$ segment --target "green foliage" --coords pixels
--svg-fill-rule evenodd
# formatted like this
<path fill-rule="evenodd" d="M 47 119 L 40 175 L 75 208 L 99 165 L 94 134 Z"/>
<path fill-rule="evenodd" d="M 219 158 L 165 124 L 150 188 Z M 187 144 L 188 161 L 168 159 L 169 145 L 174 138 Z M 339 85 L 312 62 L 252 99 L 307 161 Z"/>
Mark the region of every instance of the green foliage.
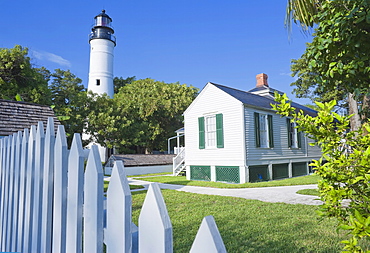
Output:
<path fill-rule="evenodd" d="M 292 108 L 286 95 L 275 94 L 277 102 L 281 103 L 272 106 L 280 115 L 292 117 L 298 124 L 298 130 L 306 133 L 315 142 L 311 145 L 318 145 L 322 150 L 322 159 L 313 162 L 316 172 L 322 179 L 319 183 L 320 197 L 323 203 L 320 214 L 324 216 L 333 217 L 337 218 L 339 224 L 338 228 L 346 230 L 351 236 L 350 240 L 342 241 L 345 245 L 344 249 L 350 252 L 364 252 L 358 244 L 359 239 L 369 241 L 370 237 L 370 134 L 369 136 L 370 128 L 369 122 L 364 123 L 358 131 L 348 131 L 348 128 L 351 116 L 342 116 L 332 111 L 337 102 L 333 101 L 326 103 L 316 102 L 319 109 L 317 117 L 312 117 L 308 115 L 304 115 L 302 111 L 297 112 Z"/>
<path fill-rule="evenodd" d="M 120 92 L 115 97 L 120 107 L 131 117 L 133 128 L 130 128 L 130 131 L 134 136 L 142 138 L 136 138 L 130 141 L 132 144 L 145 147 L 150 151 L 156 149 L 165 150 L 167 146 L 167 139 L 175 134 L 173 132 L 183 126 L 183 120 L 182 113 L 188 107 L 195 97 L 197 93 L 197 89 L 191 86 L 189 88 L 186 84 L 181 85 L 178 83 L 168 83 L 152 80 L 154 79 L 142 79 L 131 83 L 120 89 Z"/>
<path fill-rule="evenodd" d="M 319 5 L 321 1 L 319 0 L 288 0 L 287 4 L 285 22 L 285 26 L 289 29 L 291 29 L 291 23 L 292 19 L 295 23 L 299 23 L 299 24 L 304 31 L 313 26 L 317 21 L 315 14 L 317 13 Z"/>
<path fill-rule="evenodd" d="M 136 77 L 134 76 L 132 77 L 128 77 L 125 79 L 121 77 L 114 77 L 113 81 L 114 85 L 114 94 L 116 94 L 118 93 L 120 88 L 124 87 L 126 85 L 131 83 L 136 80 Z"/>
<path fill-rule="evenodd" d="M 68 143 L 71 144 L 74 132 L 82 134 L 87 122 L 87 117 L 90 109 L 88 104 L 89 98 L 83 85 L 81 79 L 77 77 L 68 70 L 64 70 L 56 69 L 54 73 L 50 74 L 51 82 L 49 87 L 52 94 L 52 105 L 55 113 L 58 118 L 65 127 Z"/>
<path fill-rule="evenodd" d="M 357 101 L 362 101 L 364 97 L 369 95 L 369 86 L 370 54 L 369 56 L 370 45 L 368 42 L 370 39 L 370 2 L 362 0 L 335 0 L 331 1 L 319 1 L 320 5 L 315 15 L 315 22 L 318 24 L 315 30 L 313 41 L 307 44 L 306 50 L 299 60 L 292 60 L 292 73 L 299 78 L 292 85 L 296 86 L 294 92 L 300 97 L 308 97 L 314 100 L 320 99 L 321 102 L 327 102 L 334 99 L 341 101 L 345 100 L 348 93 L 354 93 Z M 362 111 L 360 109 L 360 114 L 365 115 L 369 114 L 367 104 L 360 104 Z M 342 101 L 341 106 L 347 106 Z"/>
<path fill-rule="evenodd" d="M 31 65 L 30 59 L 27 55 L 29 50 L 18 45 L 17 45 L 15 47 L 10 49 L 6 48 L 0 48 L 0 98 L 5 99 L 29 102 L 41 104 L 50 105 L 51 94 L 48 88 L 48 80 L 44 78 L 44 68 L 39 69 L 35 68 Z"/>

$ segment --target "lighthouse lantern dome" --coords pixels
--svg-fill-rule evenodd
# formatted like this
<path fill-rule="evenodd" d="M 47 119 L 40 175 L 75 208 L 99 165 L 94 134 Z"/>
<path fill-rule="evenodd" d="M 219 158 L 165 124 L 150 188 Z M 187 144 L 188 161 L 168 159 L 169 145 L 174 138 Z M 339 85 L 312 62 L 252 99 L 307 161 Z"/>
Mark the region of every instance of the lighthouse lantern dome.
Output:
<path fill-rule="evenodd" d="M 104 39 L 112 41 L 115 46 L 116 42 L 116 39 L 114 35 L 113 36 L 114 31 L 113 27 L 111 25 L 112 19 L 105 13 L 105 9 L 101 11 L 103 12 L 96 16 L 95 17 L 95 22 L 92 28 L 92 31 L 89 36 L 89 41 L 93 40 L 94 39 Z"/>
<path fill-rule="evenodd" d="M 105 10 L 102 10 L 102 13 L 98 14 L 100 15 L 95 16 L 95 23 L 94 27 L 107 27 L 112 29 L 113 31 L 113 27 L 111 25 L 112 20 L 105 12 Z"/>

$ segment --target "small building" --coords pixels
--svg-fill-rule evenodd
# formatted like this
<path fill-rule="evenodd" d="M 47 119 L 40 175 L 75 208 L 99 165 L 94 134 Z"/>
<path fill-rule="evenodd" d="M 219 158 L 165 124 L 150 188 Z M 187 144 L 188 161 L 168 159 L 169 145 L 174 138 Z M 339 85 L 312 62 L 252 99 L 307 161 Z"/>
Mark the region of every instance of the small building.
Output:
<path fill-rule="evenodd" d="M 45 129 L 46 127 L 48 118 L 50 117 L 54 118 L 55 126 L 60 125 L 59 121 L 56 117 L 52 108 L 48 106 L 25 102 L 13 101 L 6 100 L 0 99 L 0 138 L 11 135 L 19 131 L 23 131 L 25 128 L 29 128 L 33 125 L 37 125 L 39 121 L 43 122 Z"/>
<path fill-rule="evenodd" d="M 309 146 L 311 140 L 297 130 L 293 122 L 276 114 L 269 104 L 274 103 L 274 92 L 283 93 L 269 87 L 266 74 L 258 74 L 256 87 L 249 91 L 243 91 L 213 83 L 208 83 L 184 113 L 185 145 L 183 165 L 174 164 L 174 176 L 186 169 L 187 178 L 193 180 L 202 180 L 240 183 L 279 179 L 309 174 L 309 163 L 314 159 L 319 159 L 322 151 L 316 146 Z M 292 106 L 311 116 L 316 116 L 316 111 L 292 101 Z"/>
<path fill-rule="evenodd" d="M 119 154 L 117 155 L 111 155 L 107 161 L 105 168 L 105 174 L 110 175 L 115 162 L 119 160 L 123 162 L 126 174 L 127 175 L 138 175 L 143 174 L 158 173 L 167 172 L 170 174 L 172 173 L 172 169 L 173 159 L 176 156 L 172 154 Z"/>

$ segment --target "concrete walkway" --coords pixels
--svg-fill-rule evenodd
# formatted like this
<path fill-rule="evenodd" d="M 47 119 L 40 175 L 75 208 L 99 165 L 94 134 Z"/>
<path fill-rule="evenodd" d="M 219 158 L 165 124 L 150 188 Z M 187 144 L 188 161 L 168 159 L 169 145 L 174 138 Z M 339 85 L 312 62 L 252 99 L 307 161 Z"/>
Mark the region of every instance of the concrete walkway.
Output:
<path fill-rule="evenodd" d="M 270 187 L 248 188 L 225 189 L 205 187 L 193 186 L 189 186 L 168 184 L 158 183 L 161 189 L 169 189 L 200 194 L 215 195 L 236 197 L 248 199 L 253 199 L 262 201 L 267 202 L 279 202 L 291 204 L 319 205 L 322 203 L 317 196 L 303 195 L 295 193 L 301 189 L 316 189 L 318 185 L 306 185 L 286 186 Z M 129 183 L 135 185 L 143 185 L 146 190 L 151 182 L 128 178 Z"/>

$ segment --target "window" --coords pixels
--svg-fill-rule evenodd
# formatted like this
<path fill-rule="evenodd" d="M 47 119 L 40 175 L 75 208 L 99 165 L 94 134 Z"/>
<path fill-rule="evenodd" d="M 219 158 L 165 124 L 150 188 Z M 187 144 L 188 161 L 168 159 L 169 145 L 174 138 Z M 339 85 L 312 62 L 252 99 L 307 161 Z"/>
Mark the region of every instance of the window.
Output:
<path fill-rule="evenodd" d="M 200 149 L 211 148 L 223 148 L 224 146 L 223 133 L 223 115 L 221 114 L 214 114 L 212 115 L 206 115 L 208 116 L 198 118 L 199 136 L 199 147 Z"/>
<path fill-rule="evenodd" d="M 205 141 L 206 147 L 211 148 L 217 147 L 216 146 L 216 115 L 211 115 L 213 116 L 209 116 L 205 117 Z"/>
<path fill-rule="evenodd" d="M 96 85 L 99 86 L 100 86 L 100 79 L 96 79 Z"/>
<path fill-rule="evenodd" d="M 255 131 L 256 147 L 265 148 L 272 148 L 274 147 L 273 136 L 272 119 L 272 115 L 256 113 L 257 112 L 254 113 Z"/>
<path fill-rule="evenodd" d="M 288 147 L 291 148 L 301 148 L 301 133 L 297 130 L 296 125 L 296 123 L 291 121 L 291 119 L 287 118 L 287 123 L 288 141 Z"/>

